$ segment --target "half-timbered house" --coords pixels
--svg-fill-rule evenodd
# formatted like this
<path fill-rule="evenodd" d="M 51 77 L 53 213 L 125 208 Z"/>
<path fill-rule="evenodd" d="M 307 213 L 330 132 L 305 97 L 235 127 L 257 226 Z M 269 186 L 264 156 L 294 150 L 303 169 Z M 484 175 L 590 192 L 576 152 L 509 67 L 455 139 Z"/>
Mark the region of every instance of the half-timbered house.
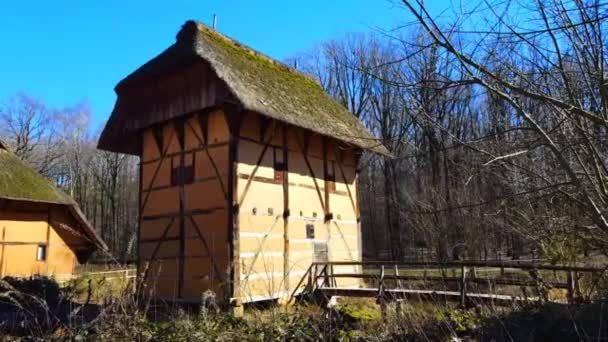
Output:
<path fill-rule="evenodd" d="M 54 277 L 60 280 L 71 278 L 77 262 L 84 263 L 97 249 L 107 249 L 74 200 L 16 156 L 0 140 L 0 276 L 27 277 L 37 275 Z"/>
<path fill-rule="evenodd" d="M 147 291 L 157 297 L 173 300 L 198 301 L 205 290 L 212 290 L 237 306 L 243 302 L 283 297 L 290 292 L 314 260 L 361 260 L 361 235 L 357 194 L 357 164 L 363 149 L 389 156 L 388 151 L 363 127 L 356 117 L 331 97 L 311 78 L 237 42 L 198 22 L 189 21 L 181 29 L 174 44 L 121 81 L 116 85 L 117 101 L 98 143 L 101 149 L 141 156 L 141 193 L 138 259 L 139 273 L 145 279 Z"/>

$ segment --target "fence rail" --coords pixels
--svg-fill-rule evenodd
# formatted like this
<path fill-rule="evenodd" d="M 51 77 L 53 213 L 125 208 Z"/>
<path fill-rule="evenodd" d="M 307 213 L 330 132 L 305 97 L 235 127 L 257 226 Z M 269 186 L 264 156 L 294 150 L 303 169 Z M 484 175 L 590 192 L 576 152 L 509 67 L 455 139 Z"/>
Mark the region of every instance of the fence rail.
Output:
<path fill-rule="evenodd" d="M 464 307 L 472 299 L 509 303 L 515 301 L 548 300 L 546 289 L 559 289 L 566 290 L 568 304 L 581 300 L 581 291 L 579 285 L 580 275 L 586 273 L 591 274 L 591 292 L 605 274 L 608 267 L 553 265 L 541 263 L 537 261 L 462 261 L 440 262 L 392 261 L 336 261 L 334 262 L 313 262 L 292 293 L 292 300 L 298 292 L 300 295 L 345 296 L 376 297 L 383 311 L 386 307 L 386 302 L 392 300 L 400 300 L 409 296 L 426 297 L 440 296 L 448 300 L 456 300 Z M 523 296 L 504 295 L 492 293 L 480 293 L 471 289 L 470 284 L 487 284 L 491 288 L 497 285 L 522 287 Z M 456 283 L 459 291 L 430 290 L 426 289 L 413 289 L 404 285 L 420 284 Z M 375 282 L 374 288 L 338 287 L 337 279 L 343 278 L 358 279 Z M 543 278 L 543 271 L 554 274 L 565 273 L 564 279 L 549 280 Z M 359 272 L 334 272 L 338 266 L 356 266 Z M 484 270 L 487 274 L 500 272 L 498 277 L 481 277 L 476 275 Z M 521 271 L 517 277 L 506 276 L 506 270 L 513 272 Z M 536 291 L 536 296 L 528 296 L 527 287 Z M 427 273 L 440 271 L 442 275 L 429 275 Z M 424 274 L 404 274 L 413 271 Z M 453 276 L 447 276 L 450 271 Z"/>
<path fill-rule="evenodd" d="M 94 277 L 98 277 L 100 276 L 106 279 L 131 279 L 136 277 L 137 273 L 137 268 L 128 268 L 127 269 L 123 269 L 103 271 L 90 272 L 86 272 L 87 275 Z"/>

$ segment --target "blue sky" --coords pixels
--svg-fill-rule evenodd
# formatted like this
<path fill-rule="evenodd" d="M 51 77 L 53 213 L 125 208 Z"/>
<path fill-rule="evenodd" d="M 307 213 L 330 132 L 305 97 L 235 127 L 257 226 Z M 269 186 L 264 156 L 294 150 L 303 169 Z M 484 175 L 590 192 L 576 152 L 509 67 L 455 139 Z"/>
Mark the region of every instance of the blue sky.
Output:
<path fill-rule="evenodd" d="M 210 23 L 214 13 L 218 15 L 218 30 L 279 60 L 309 49 L 318 44 L 351 32 L 367 32 L 377 27 L 390 28 L 412 17 L 392 0 L 314 0 L 289 2 L 276 0 L 247 1 L 243 0 L 209 0 L 139 1 L 127 0 L 49 1 L 5 0 L 0 6 L 0 103 L 20 91 L 39 98 L 49 106 L 59 108 L 70 106 L 81 101 L 88 103 L 93 115 L 93 130 L 103 124 L 111 112 L 115 99 L 113 88 L 120 79 L 173 43 L 180 26 L 189 18 Z"/>

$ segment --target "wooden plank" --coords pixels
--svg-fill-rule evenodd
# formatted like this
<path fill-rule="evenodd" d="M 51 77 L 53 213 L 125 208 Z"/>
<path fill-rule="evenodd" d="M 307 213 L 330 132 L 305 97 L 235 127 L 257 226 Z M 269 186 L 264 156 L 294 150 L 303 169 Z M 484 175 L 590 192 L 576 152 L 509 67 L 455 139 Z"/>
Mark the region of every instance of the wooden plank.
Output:
<path fill-rule="evenodd" d="M 415 298 L 436 300 L 440 298 L 447 300 L 456 301 L 460 301 L 460 292 L 454 291 L 423 290 L 405 289 L 385 289 L 384 292 L 387 299 Z M 343 288 L 321 287 L 315 290 L 316 294 L 328 298 L 333 296 L 354 297 L 364 297 L 375 298 L 378 294 L 379 289 L 375 288 Z M 514 302 L 537 301 L 538 297 L 527 297 L 491 294 L 469 293 L 467 297 L 480 301 L 493 301 L 505 304 L 510 304 Z"/>
<path fill-rule="evenodd" d="M 468 283 L 488 284 L 489 283 L 496 285 L 503 285 L 524 286 L 533 287 L 537 286 L 537 281 L 511 278 L 485 278 L 477 277 L 475 278 L 467 278 Z M 425 276 L 403 275 L 386 275 L 385 273 L 384 280 L 407 281 L 416 281 L 442 283 L 457 283 L 461 281 L 460 277 Z M 380 276 L 373 274 L 343 273 L 331 274 L 330 277 L 337 278 L 352 278 L 372 280 L 378 280 Z M 554 281 L 543 281 L 544 284 L 554 288 L 566 289 L 569 286 L 565 283 Z"/>
<path fill-rule="evenodd" d="M 602 272 L 606 269 L 602 267 L 592 267 L 570 266 L 553 265 L 537 264 L 508 261 L 464 261 L 442 262 L 420 262 L 398 261 L 357 261 L 353 262 L 349 261 L 333 261 L 326 263 L 316 263 L 319 265 L 329 264 L 339 266 L 350 266 L 348 265 L 361 266 L 398 265 L 403 266 L 416 266 L 428 268 L 448 268 L 459 267 L 463 265 L 470 267 L 491 267 L 496 268 L 500 267 L 511 268 L 516 268 L 528 270 L 536 269 L 537 270 L 572 271 L 584 272 Z"/>

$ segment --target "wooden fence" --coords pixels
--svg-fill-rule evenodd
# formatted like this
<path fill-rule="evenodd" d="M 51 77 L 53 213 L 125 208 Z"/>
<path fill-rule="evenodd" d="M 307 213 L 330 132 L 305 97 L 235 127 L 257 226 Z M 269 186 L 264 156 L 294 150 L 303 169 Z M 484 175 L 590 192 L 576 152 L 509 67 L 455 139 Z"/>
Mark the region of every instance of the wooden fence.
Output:
<path fill-rule="evenodd" d="M 608 267 L 588 267 L 542 264 L 535 261 L 466 261 L 444 262 L 411 262 L 366 261 L 362 262 L 320 262 L 312 263 L 292 294 L 292 298 L 301 293 L 328 297 L 335 296 L 376 297 L 382 308 L 386 301 L 403 299 L 410 296 L 421 298 L 434 298 L 441 297 L 447 300 L 458 301 L 464 308 L 470 300 L 490 301 L 494 304 L 509 303 L 516 301 L 549 301 L 547 294 L 550 289 L 558 289 L 565 290 L 568 304 L 591 298 L 601 280 L 605 278 Z M 501 286 L 516 286 L 522 288 L 523 296 L 497 294 L 492 291 L 483 294 L 478 289 L 472 291 L 471 284 L 485 284 L 489 290 Z M 457 286 L 458 291 L 415 289 L 411 286 L 421 284 L 425 285 L 432 284 L 452 284 Z M 351 287 L 340 287 L 337 280 L 342 278 L 359 279 L 369 286 Z M 357 272 L 342 273 L 333 271 L 339 266 L 356 266 Z M 579 282 L 583 274 L 587 274 L 587 295 L 582 294 Z M 535 292 L 535 296 L 529 296 L 528 288 Z M 547 279 L 550 274 L 555 275 L 554 279 Z M 557 277 L 558 273 L 566 274 L 562 277 Z M 479 276 L 485 272 L 487 276 Z"/>

